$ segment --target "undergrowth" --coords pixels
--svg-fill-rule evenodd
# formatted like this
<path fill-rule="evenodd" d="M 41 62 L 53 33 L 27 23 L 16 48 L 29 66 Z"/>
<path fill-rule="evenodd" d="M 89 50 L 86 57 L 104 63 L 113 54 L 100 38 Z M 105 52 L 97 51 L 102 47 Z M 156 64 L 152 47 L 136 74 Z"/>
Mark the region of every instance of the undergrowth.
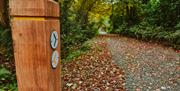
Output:
<path fill-rule="evenodd" d="M 10 29 L 7 29 L 0 26 L 0 91 L 17 91 L 17 85 L 15 76 L 15 72 L 14 72 L 15 70 L 13 58 L 12 42 L 11 33 Z"/>
<path fill-rule="evenodd" d="M 139 39 L 147 41 L 152 41 L 150 40 L 157 41 L 164 44 L 168 46 L 172 46 L 174 48 L 178 50 L 180 49 L 180 23 L 177 24 L 175 28 L 177 30 L 173 31 L 169 30 L 164 31 L 166 30 L 162 27 L 161 26 L 157 26 L 151 25 L 146 22 L 141 22 L 141 23 L 130 27 L 126 26 L 128 25 L 126 24 L 121 25 L 118 29 L 114 30 L 113 33 L 116 33 Z"/>
<path fill-rule="evenodd" d="M 64 62 L 62 63 L 71 61 L 75 58 L 76 58 L 85 53 L 89 50 L 91 49 L 91 43 L 90 45 L 89 41 L 86 42 L 78 49 L 69 53 L 67 56 L 68 57 L 66 57 L 61 61 Z"/>
<path fill-rule="evenodd" d="M 0 67 L 0 91 L 17 91 L 17 83 L 15 78 L 15 74 L 14 74 L 10 71 L 7 69 L 3 67 Z"/>

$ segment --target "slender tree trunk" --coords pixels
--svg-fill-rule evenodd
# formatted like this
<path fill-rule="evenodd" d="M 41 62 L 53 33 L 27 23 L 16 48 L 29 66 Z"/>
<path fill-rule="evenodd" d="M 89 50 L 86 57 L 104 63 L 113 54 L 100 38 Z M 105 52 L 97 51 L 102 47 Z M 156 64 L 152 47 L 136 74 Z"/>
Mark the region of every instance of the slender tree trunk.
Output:
<path fill-rule="evenodd" d="M 9 25 L 9 20 L 8 17 L 9 19 L 8 10 L 8 0 L 0 0 L 0 25 L 4 27 L 8 27 Z"/>
<path fill-rule="evenodd" d="M 89 5 L 85 15 L 84 18 L 83 24 L 85 24 L 85 26 L 88 22 L 88 17 L 89 13 L 92 9 L 93 8 L 95 3 L 97 2 L 95 1 L 97 0 L 93 1 L 94 2 Z"/>

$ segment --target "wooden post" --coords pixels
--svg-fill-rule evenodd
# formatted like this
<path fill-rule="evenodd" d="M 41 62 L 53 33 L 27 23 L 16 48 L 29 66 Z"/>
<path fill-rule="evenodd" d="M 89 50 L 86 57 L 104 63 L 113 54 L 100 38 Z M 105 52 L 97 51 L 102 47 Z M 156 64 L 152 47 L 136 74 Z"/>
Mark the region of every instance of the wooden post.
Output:
<path fill-rule="evenodd" d="M 61 91 L 61 82 L 60 69 L 61 71 L 60 64 L 60 39 L 60 23 L 58 18 L 60 14 L 59 13 L 59 3 L 52 0 L 9 0 L 10 6 L 11 23 L 14 48 L 14 53 L 16 66 L 16 70 L 18 85 L 18 91 Z"/>

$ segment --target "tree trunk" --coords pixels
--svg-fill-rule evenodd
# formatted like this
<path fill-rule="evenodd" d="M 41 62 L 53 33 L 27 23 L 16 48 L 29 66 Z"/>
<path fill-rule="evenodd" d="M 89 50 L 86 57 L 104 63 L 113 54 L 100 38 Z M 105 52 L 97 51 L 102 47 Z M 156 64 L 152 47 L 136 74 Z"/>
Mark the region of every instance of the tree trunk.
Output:
<path fill-rule="evenodd" d="M 0 25 L 4 27 L 8 27 L 9 25 L 9 20 L 8 17 L 9 19 L 8 10 L 8 0 L 0 0 Z"/>

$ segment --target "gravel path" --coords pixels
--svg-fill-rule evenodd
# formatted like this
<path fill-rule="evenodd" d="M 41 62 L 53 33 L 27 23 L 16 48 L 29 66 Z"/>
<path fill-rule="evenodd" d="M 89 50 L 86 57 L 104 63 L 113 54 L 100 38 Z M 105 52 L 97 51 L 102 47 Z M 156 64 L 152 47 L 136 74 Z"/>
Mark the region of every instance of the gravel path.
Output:
<path fill-rule="evenodd" d="M 164 47 L 158 44 L 154 43 L 144 42 L 129 38 L 123 37 L 106 37 L 105 39 L 108 43 L 108 47 L 112 54 L 112 56 L 113 62 L 123 69 L 125 73 L 125 87 L 127 91 L 180 91 L 180 53 L 176 53 L 173 49 L 166 47 Z"/>

